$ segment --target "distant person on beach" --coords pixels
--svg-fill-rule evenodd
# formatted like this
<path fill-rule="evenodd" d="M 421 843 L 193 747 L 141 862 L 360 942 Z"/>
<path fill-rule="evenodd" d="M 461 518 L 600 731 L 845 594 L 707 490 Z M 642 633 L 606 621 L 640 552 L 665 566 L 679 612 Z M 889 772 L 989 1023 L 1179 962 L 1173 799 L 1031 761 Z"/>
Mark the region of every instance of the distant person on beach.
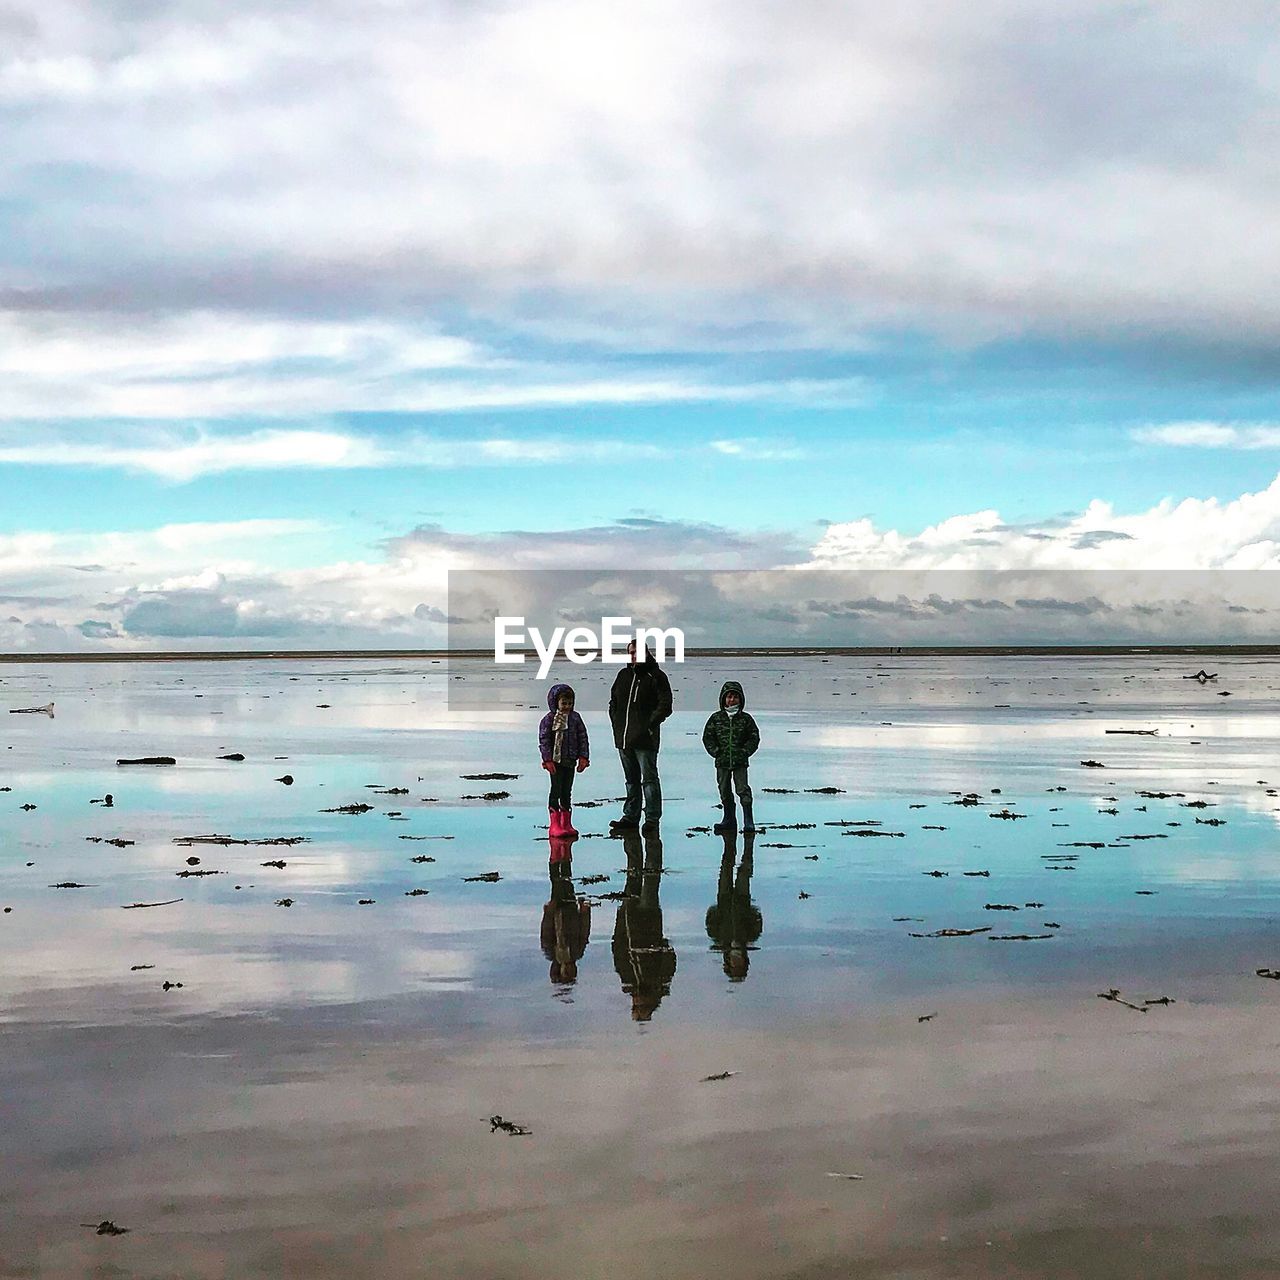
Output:
<path fill-rule="evenodd" d="M 575 708 L 575 693 L 569 684 L 557 683 L 548 692 L 548 713 L 539 724 L 538 737 L 543 769 L 550 773 L 549 812 L 551 838 L 577 837 L 578 833 L 571 823 L 571 796 L 574 774 L 589 768 L 589 742 L 585 723 Z"/>
<path fill-rule="evenodd" d="M 610 693 L 609 714 L 624 773 L 626 792 L 622 817 L 609 823 L 613 832 L 633 830 L 640 826 L 642 799 L 646 830 L 656 830 L 661 815 L 662 801 L 657 761 L 660 744 L 660 725 L 672 714 L 673 704 L 669 680 L 651 651 L 646 648 L 643 661 L 637 661 L 637 644 L 633 640 L 628 647 L 629 663 L 619 671 Z"/>
<path fill-rule="evenodd" d="M 743 833 L 752 833 L 756 830 L 753 819 L 753 796 L 748 777 L 749 759 L 759 747 L 760 737 L 757 724 L 745 708 L 745 696 L 740 682 L 729 680 L 722 685 L 719 698 L 719 710 L 710 716 L 704 728 L 703 743 L 705 749 L 715 760 L 717 784 L 723 813 L 721 822 L 714 825 L 716 834 L 737 831 L 734 790 L 743 807 Z"/>
<path fill-rule="evenodd" d="M 712 950 L 721 954 L 724 973 L 733 982 L 742 982 L 748 974 L 749 954 L 763 931 L 762 913 L 750 897 L 750 883 L 753 872 L 754 835 L 744 833 L 742 855 L 735 872 L 737 832 L 723 832 L 724 848 L 719 873 L 716 901 L 706 912 L 705 923 Z"/>

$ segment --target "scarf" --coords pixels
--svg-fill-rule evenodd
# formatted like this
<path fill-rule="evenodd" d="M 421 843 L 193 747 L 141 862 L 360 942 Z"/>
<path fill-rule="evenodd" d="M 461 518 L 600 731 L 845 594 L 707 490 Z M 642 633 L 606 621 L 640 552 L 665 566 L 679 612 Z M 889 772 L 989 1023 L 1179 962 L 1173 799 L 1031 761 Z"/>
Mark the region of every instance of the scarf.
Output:
<path fill-rule="evenodd" d="M 552 760 L 558 764 L 569 763 L 563 757 L 564 737 L 568 724 L 570 712 L 561 711 L 557 709 L 554 713 L 553 726 L 552 725 L 554 737 L 553 741 Z"/>

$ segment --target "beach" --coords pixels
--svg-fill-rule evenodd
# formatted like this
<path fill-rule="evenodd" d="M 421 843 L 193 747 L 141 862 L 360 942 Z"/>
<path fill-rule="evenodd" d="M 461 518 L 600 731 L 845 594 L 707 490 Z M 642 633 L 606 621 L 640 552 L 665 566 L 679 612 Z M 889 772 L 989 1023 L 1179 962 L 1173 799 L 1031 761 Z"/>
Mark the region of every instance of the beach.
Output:
<path fill-rule="evenodd" d="M 1280 658 L 1250 654 L 769 654 L 697 657 L 670 670 L 677 711 L 663 728 L 661 834 L 609 839 L 623 784 L 604 709 L 612 670 L 558 664 L 592 735 L 592 767 L 576 779 L 572 864 L 549 867 L 546 790 L 535 738 L 547 686 L 477 659 L 348 658 L 3 665 L 0 833 L 0 1094 L 0 1275 L 541 1277 L 550 1274 L 699 1277 L 723 1268 L 743 1277 L 1274 1275 L 1276 1032 L 1280 866 L 1276 859 Z M 757 835 L 715 836 L 716 786 L 700 731 L 724 679 L 741 680 L 763 741 L 751 768 Z M 567 899 L 590 925 L 567 982 L 551 907 Z"/>

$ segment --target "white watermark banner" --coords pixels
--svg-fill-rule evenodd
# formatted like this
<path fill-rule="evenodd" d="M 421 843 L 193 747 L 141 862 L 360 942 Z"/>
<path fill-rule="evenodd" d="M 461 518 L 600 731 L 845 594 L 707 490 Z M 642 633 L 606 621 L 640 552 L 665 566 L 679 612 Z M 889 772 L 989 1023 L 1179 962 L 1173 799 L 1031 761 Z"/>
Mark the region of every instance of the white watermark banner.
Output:
<path fill-rule="evenodd" d="M 677 627 L 632 627 L 632 618 L 615 616 L 601 618 L 598 629 L 583 625 L 554 627 L 545 638 L 539 628 L 528 623 L 523 616 L 499 616 L 494 619 L 494 662 L 501 664 L 524 664 L 528 658 L 527 649 L 532 647 L 538 663 L 538 679 L 545 679 L 555 658 L 562 653 L 569 662 L 580 665 L 596 662 L 619 665 L 630 662 L 632 653 L 652 653 L 658 662 L 684 663 L 685 657 L 684 631 Z"/>
<path fill-rule="evenodd" d="M 575 677 L 589 681 L 628 660 L 631 643 L 660 663 L 681 664 L 709 651 L 814 651 L 961 650 L 1033 653 L 1241 646 L 1271 649 L 1280 644 L 1280 572 L 1260 570 L 659 570 L 498 570 L 449 571 L 447 613 L 447 648 L 467 655 L 473 664 L 450 680 L 450 696 L 473 698 L 510 685 L 512 675 L 533 682 Z"/>

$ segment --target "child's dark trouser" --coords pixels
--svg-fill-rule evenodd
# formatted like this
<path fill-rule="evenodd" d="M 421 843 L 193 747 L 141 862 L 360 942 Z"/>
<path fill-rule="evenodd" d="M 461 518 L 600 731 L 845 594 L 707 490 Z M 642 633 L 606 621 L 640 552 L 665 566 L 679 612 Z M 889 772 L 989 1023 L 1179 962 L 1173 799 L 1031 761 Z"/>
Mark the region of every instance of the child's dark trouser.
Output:
<path fill-rule="evenodd" d="M 574 766 L 556 763 L 554 772 L 551 776 L 548 806 L 551 809 L 560 809 L 567 810 L 571 808 L 571 794 L 574 776 Z"/>
<path fill-rule="evenodd" d="M 735 789 L 744 807 L 744 812 L 750 813 L 753 797 L 748 778 L 748 768 L 744 765 L 732 769 L 718 766 L 716 770 L 717 782 L 725 821 L 735 821 L 735 809 L 733 795 Z"/>

